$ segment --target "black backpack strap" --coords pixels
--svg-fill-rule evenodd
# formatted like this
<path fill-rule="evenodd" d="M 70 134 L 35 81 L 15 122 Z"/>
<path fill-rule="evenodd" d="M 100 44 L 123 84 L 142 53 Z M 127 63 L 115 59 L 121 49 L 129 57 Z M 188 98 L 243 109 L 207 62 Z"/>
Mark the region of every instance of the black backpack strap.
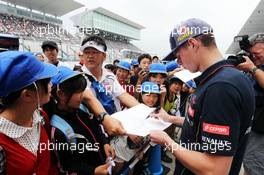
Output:
<path fill-rule="evenodd" d="M 85 74 L 85 75 L 91 83 L 95 81 L 96 81 L 94 77 L 93 76 L 86 73 Z"/>
<path fill-rule="evenodd" d="M 108 94 L 105 88 L 102 83 L 98 82 L 93 76 L 86 74 L 85 74 L 87 78 L 88 78 L 91 83 L 91 87 L 95 92 L 95 94 L 97 98 L 103 106 L 108 113 L 111 114 L 115 113 L 117 111 L 114 102 L 113 97 Z"/>

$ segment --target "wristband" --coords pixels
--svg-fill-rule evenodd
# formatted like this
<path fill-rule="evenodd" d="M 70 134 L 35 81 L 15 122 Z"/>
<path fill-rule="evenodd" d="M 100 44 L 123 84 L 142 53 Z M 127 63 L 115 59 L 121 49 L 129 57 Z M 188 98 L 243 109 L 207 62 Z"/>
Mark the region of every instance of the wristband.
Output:
<path fill-rule="evenodd" d="M 107 112 L 103 112 L 101 113 L 97 116 L 97 120 L 101 123 L 103 122 L 105 116 L 109 114 Z"/>

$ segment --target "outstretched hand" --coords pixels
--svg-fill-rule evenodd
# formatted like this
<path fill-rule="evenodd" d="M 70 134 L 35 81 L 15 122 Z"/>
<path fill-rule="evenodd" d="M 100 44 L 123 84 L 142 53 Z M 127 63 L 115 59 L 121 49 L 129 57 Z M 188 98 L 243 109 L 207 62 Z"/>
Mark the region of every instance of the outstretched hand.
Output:
<path fill-rule="evenodd" d="M 105 117 L 102 123 L 104 127 L 109 135 L 124 135 L 126 134 L 126 130 L 123 127 L 121 122 L 109 116 L 105 116 Z"/>

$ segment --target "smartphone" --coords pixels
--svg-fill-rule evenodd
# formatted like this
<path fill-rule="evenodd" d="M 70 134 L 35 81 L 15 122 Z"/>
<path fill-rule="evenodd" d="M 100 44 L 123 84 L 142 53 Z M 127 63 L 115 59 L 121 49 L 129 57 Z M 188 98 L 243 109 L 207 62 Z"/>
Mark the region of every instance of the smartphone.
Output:
<path fill-rule="evenodd" d="M 143 70 L 140 66 L 139 68 L 139 72 Z M 142 72 L 147 73 L 150 71 L 145 70 Z"/>

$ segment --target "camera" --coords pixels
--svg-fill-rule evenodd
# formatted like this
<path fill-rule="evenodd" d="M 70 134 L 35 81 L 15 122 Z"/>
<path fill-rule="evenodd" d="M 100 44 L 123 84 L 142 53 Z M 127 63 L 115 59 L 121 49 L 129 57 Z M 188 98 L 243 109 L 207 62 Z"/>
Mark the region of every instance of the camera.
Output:
<path fill-rule="evenodd" d="M 252 46 L 250 43 L 249 38 L 249 36 L 247 35 L 239 35 L 234 37 L 234 42 L 238 42 L 239 44 L 239 46 L 241 50 L 236 56 L 229 56 L 228 59 L 230 62 L 236 66 L 246 61 L 244 57 L 242 56 L 247 56 L 251 59 L 252 59 L 252 55 L 249 50 Z"/>
<path fill-rule="evenodd" d="M 235 36 L 234 38 L 234 42 L 238 42 L 241 50 L 246 52 L 249 53 L 249 49 L 253 46 L 250 44 L 249 37 L 248 35 L 238 35 L 240 36 Z"/>

